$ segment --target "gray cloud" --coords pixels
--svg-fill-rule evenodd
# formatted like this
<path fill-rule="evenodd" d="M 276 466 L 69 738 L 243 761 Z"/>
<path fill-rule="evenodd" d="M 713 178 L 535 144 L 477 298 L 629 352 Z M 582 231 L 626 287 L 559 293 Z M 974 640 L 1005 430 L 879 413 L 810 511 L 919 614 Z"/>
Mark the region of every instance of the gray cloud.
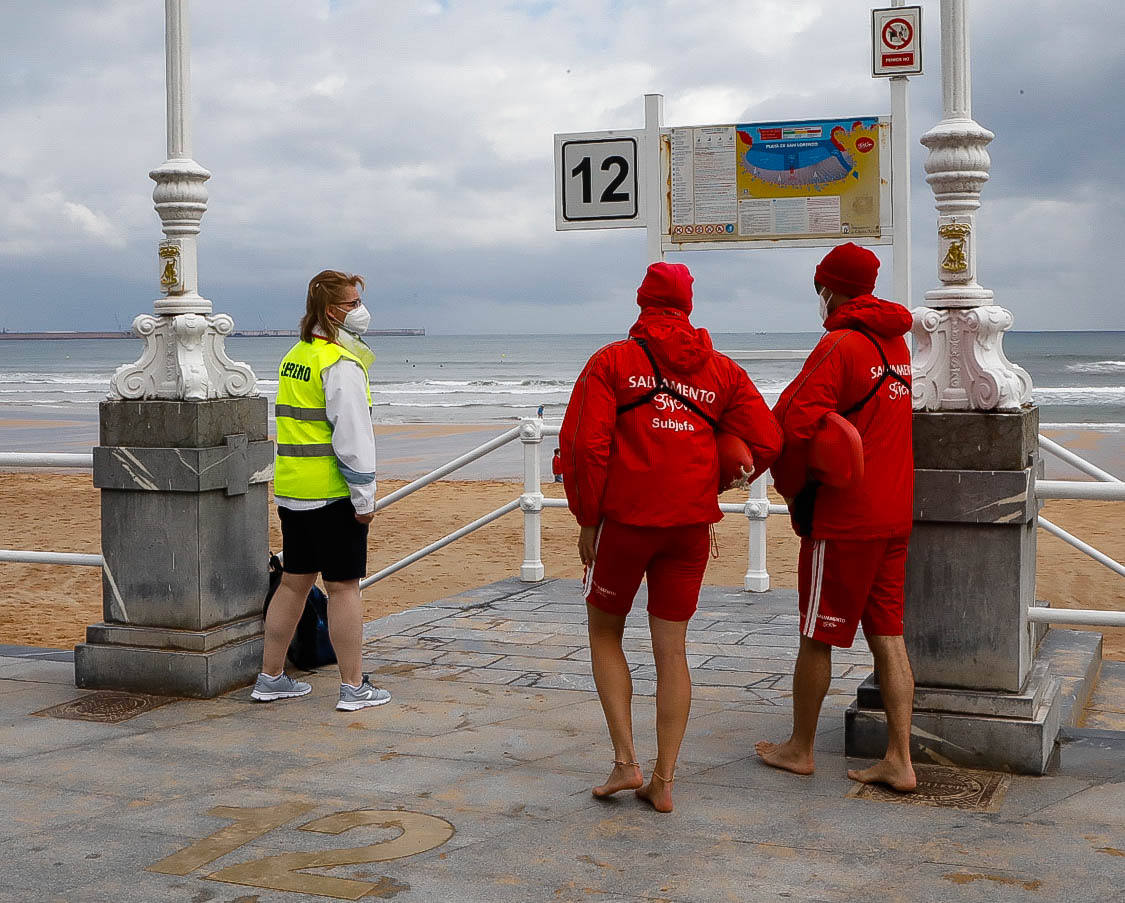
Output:
<path fill-rule="evenodd" d="M 887 112 L 887 83 L 869 78 L 869 12 L 856 4 L 785 0 L 701 4 L 680 0 L 570 0 L 558 3 L 259 0 L 195 0 L 192 12 L 195 159 L 214 172 L 200 246 L 202 292 L 248 327 L 292 323 L 309 276 L 326 265 L 363 272 L 380 323 L 456 332 L 619 331 L 631 321 L 645 254 L 642 230 L 556 233 L 553 218 L 553 133 L 642 126 L 644 92 L 663 92 L 668 126 Z M 2 20 L 8 49 L 0 66 L 0 327 L 15 328 L 111 328 L 150 308 L 156 290 L 153 248 L 161 237 L 146 173 L 165 159 L 163 25 L 160 6 L 147 0 L 8 5 Z M 1038 0 L 1017 5 L 972 2 L 975 118 L 997 133 L 980 222 L 980 277 L 1025 329 L 1125 327 L 1105 274 L 1122 228 L 1125 179 L 1117 161 L 1125 124 L 1117 96 L 1125 61 L 1113 40 L 1125 27 L 1125 10 L 1100 3 Z M 693 267 L 699 322 L 721 331 L 800 330 L 814 325 L 810 273 L 823 249 L 684 253 L 673 258 Z M 938 2 L 924 4 L 927 73 L 911 82 L 914 304 L 937 283 L 933 204 L 916 138 L 940 119 Z M 891 292 L 889 249 L 881 248 L 883 295 Z"/>

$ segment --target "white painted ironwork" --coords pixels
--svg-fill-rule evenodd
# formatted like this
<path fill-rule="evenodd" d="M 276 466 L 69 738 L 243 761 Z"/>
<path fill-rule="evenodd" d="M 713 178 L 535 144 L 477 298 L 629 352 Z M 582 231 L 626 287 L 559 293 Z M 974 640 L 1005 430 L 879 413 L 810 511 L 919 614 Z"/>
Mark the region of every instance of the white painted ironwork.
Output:
<path fill-rule="evenodd" d="M 1059 609 L 1035 606 L 1028 608 L 1028 620 L 1033 622 L 1108 627 L 1125 627 L 1125 612 L 1115 611 L 1076 609 Z"/>
<path fill-rule="evenodd" d="M 1125 501 L 1125 482 L 1101 482 L 1070 480 L 1035 480 L 1035 496 L 1040 499 L 1084 499 L 1110 501 Z"/>
<path fill-rule="evenodd" d="M 190 39 L 187 0 L 165 0 L 167 119 L 167 160 L 149 174 L 156 183 L 152 196 L 166 238 L 158 245 L 159 285 L 164 297 L 154 302 L 154 315 L 140 314 L 133 322 L 133 332 L 145 342 L 143 354 L 136 362 L 119 366 L 111 379 L 110 398 L 198 400 L 255 395 L 256 378 L 248 364 L 232 361 L 225 352 L 224 338 L 234 330 L 233 318 L 225 314 L 212 315 L 212 303 L 198 293 L 197 237 L 209 197 L 205 185 L 211 174 L 192 159 L 190 105 Z"/>
<path fill-rule="evenodd" d="M 103 556 L 99 554 L 65 553 L 61 552 L 14 550 L 0 550 L 0 562 L 15 563 L 48 564 L 102 567 L 104 562 Z"/>
<path fill-rule="evenodd" d="M 92 470 L 93 464 L 93 453 L 44 453 L 0 452 L 0 467 L 37 468 L 67 468 Z"/>
<path fill-rule="evenodd" d="M 1031 400 L 1032 382 L 1026 371 L 1007 360 L 1002 347 L 1003 333 L 1012 326 L 1012 313 L 993 303 L 993 292 L 979 285 L 976 276 L 977 249 L 975 225 L 982 187 L 989 177 L 990 158 L 986 148 L 995 136 L 973 120 L 971 109 L 971 75 L 967 10 L 967 0 L 941 0 L 941 64 L 943 99 L 943 119 L 919 139 L 930 150 L 924 166 L 938 212 L 938 274 L 942 286 L 926 293 L 927 306 L 914 309 L 913 403 L 916 410 L 1016 410 Z"/>

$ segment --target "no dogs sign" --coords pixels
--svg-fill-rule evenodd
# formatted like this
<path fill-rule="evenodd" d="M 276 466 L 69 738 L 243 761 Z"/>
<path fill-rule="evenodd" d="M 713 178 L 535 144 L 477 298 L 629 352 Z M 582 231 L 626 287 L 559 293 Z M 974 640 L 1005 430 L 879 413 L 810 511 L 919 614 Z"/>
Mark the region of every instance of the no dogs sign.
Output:
<path fill-rule="evenodd" d="M 922 74 L 921 48 L 921 6 L 878 9 L 872 11 L 872 70 L 873 78 Z"/>

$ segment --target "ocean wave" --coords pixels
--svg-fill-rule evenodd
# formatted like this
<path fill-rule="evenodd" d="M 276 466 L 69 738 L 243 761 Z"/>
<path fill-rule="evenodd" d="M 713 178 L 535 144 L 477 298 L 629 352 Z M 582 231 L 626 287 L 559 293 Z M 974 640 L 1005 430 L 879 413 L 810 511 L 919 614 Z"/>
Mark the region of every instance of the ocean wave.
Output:
<path fill-rule="evenodd" d="M 1125 404 L 1125 386 L 1071 387 L 1045 387 L 1035 386 L 1033 390 L 1033 397 L 1042 403 L 1059 404 Z"/>
<path fill-rule="evenodd" d="M 0 372 L 0 384 L 22 383 L 27 384 L 92 384 L 109 386 L 111 374 L 103 372 L 82 374 L 83 373 L 63 374 L 27 372 Z"/>
<path fill-rule="evenodd" d="M 1125 372 L 1125 361 L 1113 360 L 1100 361 L 1069 364 L 1066 369 L 1069 371 L 1081 373 L 1112 373 Z"/>

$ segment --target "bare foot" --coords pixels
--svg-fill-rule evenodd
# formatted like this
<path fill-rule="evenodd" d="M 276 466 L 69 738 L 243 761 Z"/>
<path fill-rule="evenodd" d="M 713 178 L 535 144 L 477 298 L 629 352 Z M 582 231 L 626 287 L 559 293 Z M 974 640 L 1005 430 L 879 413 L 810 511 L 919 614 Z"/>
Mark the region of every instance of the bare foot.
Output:
<path fill-rule="evenodd" d="M 909 792 L 916 789 L 917 783 L 915 774 L 910 762 L 895 762 L 885 759 L 881 759 L 869 768 L 860 770 L 852 769 L 847 772 L 849 778 L 862 783 L 879 783 L 887 785 L 898 792 Z"/>
<path fill-rule="evenodd" d="M 663 813 L 669 813 L 673 811 L 673 805 L 671 792 L 672 782 L 666 781 L 654 771 L 651 780 L 646 786 L 636 789 L 635 793 L 638 798 L 648 803 L 657 811 Z"/>
<path fill-rule="evenodd" d="M 780 744 L 762 741 L 755 744 L 756 753 L 765 764 L 800 775 L 810 775 L 814 773 L 815 768 L 812 754 L 799 749 L 790 740 Z"/>
<path fill-rule="evenodd" d="M 621 764 L 615 762 L 614 767 L 606 781 L 603 785 L 592 788 L 592 795 L 601 799 L 605 799 L 622 790 L 640 788 L 644 782 L 640 767 L 632 764 Z"/>

